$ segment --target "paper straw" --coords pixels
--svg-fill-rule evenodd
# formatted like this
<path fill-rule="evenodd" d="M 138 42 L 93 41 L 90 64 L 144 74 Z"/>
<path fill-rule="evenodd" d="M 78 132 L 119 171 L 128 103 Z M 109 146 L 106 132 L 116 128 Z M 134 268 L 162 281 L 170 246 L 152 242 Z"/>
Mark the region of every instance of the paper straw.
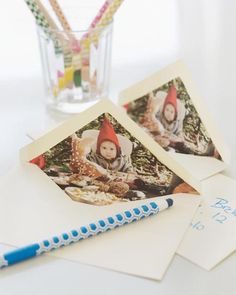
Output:
<path fill-rule="evenodd" d="M 82 39 L 84 39 L 88 37 L 90 31 L 96 27 L 99 22 L 106 11 L 110 4 L 113 0 L 107 0 L 100 9 L 98 13 L 93 20 L 90 25 L 88 30 L 89 32 L 83 35 Z"/>
<path fill-rule="evenodd" d="M 48 12 L 46 8 L 44 6 L 40 0 L 35 0 L 35 1 L 39 8 L 41 12 L 47 20 L 51 29 L 53 30 L 53 33 L 56 37 L 61 42 L 63 51 L 64 53 L 67 52 L 68 52 L 69 45 L 67 44 L 66 40 L 60 32 L 60 30 L 59 28 Z"/>
<path fill-rule="evenodd" d="M 37 21 L 43 19 L 45 25 L 47 29 L 45 33 L 49 34 L 54 42 L 55 50 L 56 54 L 61 53 L 63 54 L 64 66 L 64 75 L 66 75 L 62 78 L 58 78 L 58 86 L 61 91 L 63 88 L 70 87 L 72 83 L 73 79 L 72 56 L 72 51 L 70 47 L 70 42 L 64 38 L 63 34 L 62 33 L 55 22 L 49 14 L 47 10 L 42 3 L 42 1 L 38 0 L 25 0 L 28 5 L 30 9 L 33 13 L 36 19 L 36 23 L 40 25 Z M 62 84 L 64 86 L 62 89 Z M 62 82 L 63 79 L 63 84 Z"/>
<path fill-rule="evenodd" d="M 85 52 L 87 50 L 89 50 L 89 46 L 91 42 L 97 44 L 99 35 L 100 35 L 100 31 L 108 25 L 112 20 L 114 15 L 124 0 L 114 0 L 112 1 L 111 1 L 105 12 L 103 14 L 101 18 L 97 23 L 93 30 L 90 31 L 88 36 L 87 37 L 89 40 L 84 48 Z"/>
<path fill-rule="evenodd" d="M 58 39 L 55 34 L 51 29 L 50 23 L 41 10 L 35 0 L 25 0 L 26 3 L 28 7 L 34 16 L 35 20 L 37 24 L 44 32 L 47 37 L 53 41 L 56 53 L 62 53 L 62 50 L 59 44 Z"/>
<path fill-rule="evenodd" d="M 50 26 L 48 22 L 40 10 L 38 6 L 34 0 L 25 0 L 26 3 L 28 7 L 34 16 L 37 24 L 38 25 L 40 26 L 48 37 L 51 38 L 52 33 L 50 31 Z"/>
<path fill-rule="evenodd" d="M 114 15 L 120 6 L 123 2 L 125 0 L 113 0 L 110 4 L 108 8 L 104 14 L 103 14 L 101 19 L 96 26 L 96 28 L 102 28 L 109 24 L 112 20 Z"/>
<path fill-rule="evenodd" d="M 50 3 L 54 11 L 57 16 L 60 23 L 70 41 L 74 42 L 73 43 L 73 45 L 75 48 L 79 45 L 77 45 L 78 41 L 76 40 L 71 32 L 72 32 L 72 30 L 61 8 L 57 0 L 49 0 Z"/>
<path fill-rule="evenodd" d="M 84 90 L 84 92 L 87 92 L 90 79 L 89 74 L 89 61 L 88 63 L 89 57 L 89 51 L 90 47 L 89 34 L 96 26 L 97 24 L 100 20 L 110 4 L 113 0 L 107 0 L 102 6 L 99 10 L 98 13 L 93 20 L 90 25 L 88 29 L 88 32 L 86 33 L 82 36 L 80 44 L 79 43 L 76 49 L 77 49 L 77 54 L 81 53 L 81 61 L 80 66 L 84 66 L 82 70 L 79 70 L 79 64 L 74 64 L 77 69 L 74 74 L 74 81 L 76 81 L 75 86 L 80 87 L 77 85 L 81 85 Z M 74 60 L 78 60 L 78 58 Z"/>
<path fill-rule="evenodd" d="M 74 68 L 74 72 L 73 76 L 74 86 L 77 87 L 81 87 L 81 82 L 82 84 L 81 78 L 82 80 L 81 73 L 82 75 L 81 70 L 81 55 L 79 54 L 75 54 L 73 55 L 73 59 L 72 63 Z"/>
<path fill-rule="evenodd" d="M 121 4 L 124 0 L 107 0 L 101 8 L 91 24 L 87 33 L 83 36 L 80 44 L 81 46 L 82 64 L 88 62 L 85 60 L 89 59 L 90 49 L 90 43 L 94 43 L 95 47 L 97 47 L 98 39 L 102 29 L 108 25 L 111 21 L 113 16 Z M 82 73 L 82 80 L 85 80 L 85 85 L 89 84 L 90 80 L 91 86 L 97 85 L 97 77 L 94 75 L 88 79 Z M 83 82 L 82 85 L 84 84 Z M 96 70 L 95 73 L 96 74 Z"/>
<path fill-rule="evenodd" d="M 56 31 L 59 31 L 59 29 L 57 25 L 50 15 L 49 14 L 47 10 L 44 6 L 40 0 L 35 0 L 35 1 L 39 8 L 42 13 L 47 20 L 49 24 L 50 28 Z"/>
<path fill-rule="evenodd" d="M 95 17 L 89 26 L 88 31 L 82 36 L 81 41 L 81 46 L 84 45 L 83 47 L 84 47 L 88 48 L 89 44 L 89 33 L 94 29 L 101 19 L 104 14 L 107 10 L 110 4 L 113 0 L 106 0 L 105 2 L 99 10 L 98 14 Z M 76 48 L 78 49 L 78 53 L 80 52 L 82 48 L 80 47 L 81 48 Z M 87 45 L 83 44 L 83 40 L 86 44 L 87 42 Z"/>
<path fill-rule="evenodd" d="M 57 1 L 58 0 L 49 0 L 50 3 L 62 26 L 62 27 L 64 30 L 69 32 L 72 31 L 72 30 L 62 10 Z"/>
<path fill-rule="evenodd" d="M 153 201 L 135 208 L 123 212 L 100 220 L 85 226 L 81 226 L 68 232 L 63 233 L 59 235 L 43 241 L 38 243 L 33 244 L 8 252 L 0 256 L 0 268 L 12 265 L 19 262 L 38 256 L 42 254 L 61 247 L 66 246 L 72 243 L 80 241 L 99 234 L 122 226 L 139 220 L 158 213 L 172 206 L 173 204 L 173 199 L 166 199 L 155 202 Z M 140 231 L 140 238 L 142 234 Z"/>
<path fill-rule="evenodd" d="M 55 34 L 62 44 L 63 55 L 64 61 L 64 72 L 65 70 L 64 77 L 65 87 L 71 87 L 71 85 L 73 78 L 73 74 L 71 79 L 71 72 L 73 73 L 72 62 L 72 51 L 70 47 L 70 45 L 60 32 L 59 28 L 58 27 L 54 21 L 48 13 L 46 9 L 43 5 L 40 0 L 35 0 L 40 9 L 44 15 L 47 19 L 51 28 L 55 31 Z M 76 40 L 67 34 L 67 35 L 70 41 L 71 40 Z"/>

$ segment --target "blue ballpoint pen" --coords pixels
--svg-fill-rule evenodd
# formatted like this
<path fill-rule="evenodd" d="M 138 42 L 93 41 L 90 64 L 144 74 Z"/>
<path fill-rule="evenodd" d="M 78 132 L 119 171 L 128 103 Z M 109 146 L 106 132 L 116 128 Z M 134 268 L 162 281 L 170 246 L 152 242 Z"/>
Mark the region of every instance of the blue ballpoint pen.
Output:
<path fill-rule="evenodd" d="M 43 241 L 38 243 L 31 244 L 24 247 L 19 248 L 6 253 L 0 256 L 0 268 L 12 265 L 19 262 L 38 256 L 42 254 L 50 251 L 70 244 L 96 235 L 107 231 L 133 222 L 158 213 L 172 206 L 173 204 L 173 199 L 168 198 L 157 202 L 152 201 L 144 205 L 139 206 L 115 215 L 97 221 L 88 225 L 79 227 L 70 231 Z"/>

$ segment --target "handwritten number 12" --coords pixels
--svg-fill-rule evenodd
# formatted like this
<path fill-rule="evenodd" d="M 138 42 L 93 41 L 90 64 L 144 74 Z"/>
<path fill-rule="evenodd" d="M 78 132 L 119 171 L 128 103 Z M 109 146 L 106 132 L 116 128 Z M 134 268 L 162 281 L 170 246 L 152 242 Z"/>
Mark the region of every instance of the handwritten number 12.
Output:
<path fill-rule="evenodd" d="M 223 215 L 222 216 L 219 212 L 217 213 L 211 217 L 217 221 L 217 222 L 222 223 L 226 220 L 227 220 L 227 217 Z"/>

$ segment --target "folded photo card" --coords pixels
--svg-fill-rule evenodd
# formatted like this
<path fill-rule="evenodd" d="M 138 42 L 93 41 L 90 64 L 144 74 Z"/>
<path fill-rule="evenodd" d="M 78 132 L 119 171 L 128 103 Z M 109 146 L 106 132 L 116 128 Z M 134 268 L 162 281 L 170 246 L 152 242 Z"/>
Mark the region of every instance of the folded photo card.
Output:
<path fill-rule="evenodd" d="M 94 110 L 97 114 L 93 120 L 77 129 L 78 123 L 71 127 L 72 135 L 68 127 L 68 134 L 70 135 L 58 142 L 58 136 L 61 136 L 61 131 L 62 127 L 57 129 L 46 135 L 48 140 L 44 137 L 34 142 L 25 148 L 21 150 L 21 154 L 22 160 L 35 164 L 43 171 L 73 200 L 94 205 L 108 205 L 117 202 L 124 202 L 177 193 L 197 193 L 196 189 L 200 191 L 200 184 L 193 178 L 191 179 L 186 171 L 172 160 L 161 148 L 157 151 L 154 142 L 144 133 L 140 133 L 135 124 L 120 110 L 109 102 L 105 101 L 90 109 L 92 117 L 92 110 Z M 122 123 L 119 123 L 115 116 L 119 118 Z M 104 109 L 109 110 L 109 106 L 111 110 L 104 113 Z M 81 122 L 80 116 L 76 119 Z M 53 145 L 52 142 L 53 136 L 55 140 Z M 65 123 L 62 128 L 66 128 Z M 41 142 L 45 143 L 43 146 Z"/>
<path fill-rule="evenodd" d="M 236 181 L 233 179 L 221 174 L 218 174 L 207 179 L 202 182 L 203 194 L 202 202 L 192 222 L 181 243 L 177 253 L 207 270 L 210 270 L 236 250 Z"/>
<path fill-rule="evenodd" d="M 219 133 L 197 91 L 184 64 L 180 61 L 169 66 L 161 71 L 129 88 L 121 92 L 119 102 L 126 110 L 129 117 L 139 125 L 147 133 L 166 151 L 176 160 L 178 161 L 196 177 L 200 180 L 204 179 L 223 170 L 229 162 L 229 152 L 222 137 Z"/>
<path fill-rule="evenodd" d="M 219 133 L 197 91 L 184 64 L 179 61 L 130 88 L 123 91 L 120 95 L 120 103 L 124 108 L 131 119 L 151 137 L 156 141 L 158 147 L 160 146 L 174 159 L 187 169 L 191 175 L 200 180 L 202 185 L 202 202 L 177 252 L 182 256 L 204 268 L 210 270 L 234 251 L 236 247 L 235 240 L 235 200 L 236 192 L 234 180 L 217 173 L 225 169 L 230 159 L 229 152 L 222 137 Z"/>
<path fill-rule="evenodd" d="M 122 108 L 117 107 L 107 100 L 103 100 L 84 112 L 74 117 L 30 144 L 21 150 L 21 164 L 16 167 L 1 186 L 0 205 L 4 212 L 0 216 L 0 241 L 14 246 L 20 246 L 41 240 L 110 215 L 115 214 L 137 205 L 147 203 L 150 199 L 159 200 L 171 195 L 174 200 L 173 208 L 139 222 L 103 234 L 71 246 L 56 251 L 48 255 L 60 257 L 149 278 L 161 280 L 183 237 L 200 202 L 200 184 L 181 165 L 176 162 L 161 148 L 156 148 L 156 143 L 127 116 Z"/>

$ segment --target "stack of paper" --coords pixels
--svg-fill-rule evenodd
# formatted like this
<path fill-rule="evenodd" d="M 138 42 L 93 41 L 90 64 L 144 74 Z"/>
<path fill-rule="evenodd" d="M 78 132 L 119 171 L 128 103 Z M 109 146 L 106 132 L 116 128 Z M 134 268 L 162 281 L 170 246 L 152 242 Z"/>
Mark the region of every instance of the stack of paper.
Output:
<path fill-rule="evenodd" d="M 217 173 L 224 170 L 229 162 L 229 153 L 224 143 L 199 97 L 184 66 L 179 62 L 121 93 L 120 104 L 126 108 L 117 107 L 105 99 L 24 147 L 20 153 L 21 161 L 1 183 L 0 207 L 3 208 L 0 218 L 0 242 L 19 247 L 29 243 L 35 242 L 81 225 L 147 202 L 152 198 L 157 200 L 171 196 L 174 200 L 173 208 L 141 221 L 51 253 L 51 255 L 153 279 L 161 280 L 175 252 L 209 270 L 236 249 L 236 228 L 235 224 L 236 208 L 236 181 Z"/>

